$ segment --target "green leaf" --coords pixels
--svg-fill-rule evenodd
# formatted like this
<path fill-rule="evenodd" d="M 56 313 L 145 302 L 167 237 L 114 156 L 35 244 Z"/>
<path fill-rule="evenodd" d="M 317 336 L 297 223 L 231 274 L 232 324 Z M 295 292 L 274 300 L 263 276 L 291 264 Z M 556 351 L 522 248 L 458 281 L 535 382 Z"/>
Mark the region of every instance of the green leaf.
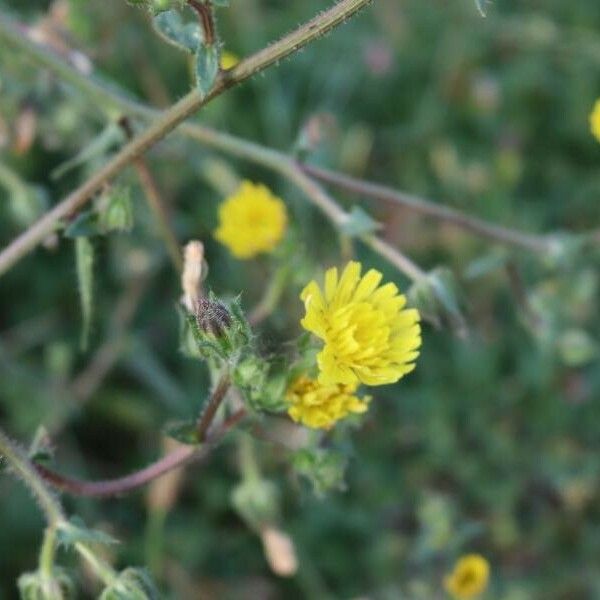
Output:
<path fill-rule="evenodd" d="M 312 484 L 314 493 L 320 497 L 331 491 L 343 491 L 346 487 L 345 478 L 345 474 L 348 462 L 346 457 L 337 451 L 321 449 L 322 448 L 305 448 L 295 453 L 293 457 L 293 466 L 297 473 L 303 476 Z"/>
<path fill-rule="evenodd" d="M 85 351 L 87 349 L 91 327 L 93 314 L 93 276 L 94 254 L 93 246 L 88 237 L 75 237 L 76 265 L 82 319 L 82 329 L 80 343 L 81 349 Z"/>
<path fill-rule="evenodd" d="M 82 520 L 78 517 L 72 517 L 70 521 L 60 525 L 57 532 L 57 543 L 65 547 L 71 547 L 78 543 L 111 545 L 119 543 L 116 539 L 101 531 L 87 528 Z"/>
<path fill-rule="evenodd" d="M 64 231 L 64 236 L 71 239 L 83 237 L 90 237 L 99 234 L 100 232 L 98 228 L 97 216 L 95 212 L 91 210 L 87 210 L 79 213 L 75 219 L 69 224 L 67 226 Z"/>
<path fill-rule="evenodd" d="M 50 438 L 47 429 L 41 424 L 37 429 L 28 452 L 29 457 L 32 462 L 45 462 L 50 461 L 53 457 L 53 449 L 51 446 Z"/>
<path fill-rule="evenodd" d="M 197 433 L 196 421 L 178 421 L 176 422 L 168 423 L 163 429 L 164 434 L 169 437 L 170 437 L 183 444 L 191 445 L 195 445 L 199 444 Z"/>
<path fill-rule="evenodd" d="M 51 578 L 39 571 L 30 573 L 25 573 L 20 576 L 17 583 L 21 600 L 68 600 L 75 599 L 77 596 L 75 584 L 68 572 L 61 568 L 53 567 Z"/>
<path fill-rule="evenodd" d="M 486 17 L 485 6 L 485 5 L 491 1 L 492 0 L 475 0 L 475 4 L 477 8 L 477 9 L 482 17 Z"/>
<path fill-rule="evenodd" d="M 203 44 L 198 46 L 195 57 L 195 67 L 196 85 L 203 96 L 207 96 L 214 86 L 219 70 L 219 66 L 220 54 L 218 44 L 207 45 Z"/>
<path fill-rule="evenodd" d="M 136 568 L 128 568 L 119 574 L 118 578 L 112 584 L 105 588 L 99 598 L 99 600 L 159 600 L 160 595 L 152 579 L 146 569 Z"/>
<path fill-rule="evenodd" d="M 572 367 L 581 367 L 589 363 L 597 357 L 598 353 L 598 345 L 588 333 L 581 329 L 570 329 L 561 334 L 558 340 L 558 347 L 561 358 L 566 365 Z"/>
<path fill-rule="evenodd" d="M 105 127 L 101 133 L 73 157 L 62 163 L 51 172 L 50 177 L 55 180 L 60 178 L 70 171 L 96 158 L 102 158 L 115 146 L 122 143 L 125 138 L 124 132 L 117 123 L 112 122 Z"/>
<path fill-rule="evenodd" d="M 381 225 L 375 220 L 359 206 L 353 206 L 346 221 L 339 227 L 341 232 L 351 237 L 358 237 L 370 234 L 380 229 Z"/>
<path fill-rule="evenodd" d="M 130 189 L 128 186 L 111 186 L 111 188 L 101 196 L 98 202 L 98 222 L 100 230 L 105 234 L 112 231 L 123 232 L 127 232 L 132 229 L 134 220 Z"/>
<path fill-rule="evenodd" d="M 230 0 L 213 0 L 212 3 L 214 6 L 219 7 L 223 7 L 225 8 L 230 6 Z"/>
<path fill-rule="evenodd" d="M 167 10 L 156 15 L 153 19 L 153 24 L 156 31 L 164 40 L 182 50 L 195 54 L 202 45 L 203 39 L 202 31 L 198 23 L 184 23 L 178 10 Z"/>
<path fill-rule="evenodd" d="M 484 276 L 505 266 L 508 260 L 508 255 L 506 251 L 495 249 L 475 259 L 468 264 L 464 271 L 464 276 L 468 279 L 476 279 Z"/>
<path fill-rule="evenodd" d="M 246 522 L 248 526 L 256 530 L 260 530 L 264 525 L 276 521 L 278 514 L 278 492 L 276 486 L 268 480 L 264 479 L 249 478 L 243 481 L 237 486 L 234 489 L 231 496 L 231 502 L 233 507 L 241 518 Z"/>

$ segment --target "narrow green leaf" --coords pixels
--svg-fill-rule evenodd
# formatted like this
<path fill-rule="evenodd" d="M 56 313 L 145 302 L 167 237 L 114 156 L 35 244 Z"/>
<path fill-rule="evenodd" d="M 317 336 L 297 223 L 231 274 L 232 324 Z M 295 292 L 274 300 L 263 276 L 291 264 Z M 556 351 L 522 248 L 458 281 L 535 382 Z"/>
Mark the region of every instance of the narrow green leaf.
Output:
<path fill-rule="evenodd" d="M 220 52 L 217 44 L 209 45 L 202 44 L 198 46 L 195 57 L 195 67 L 196 85 L 204 97 L 211 91 L 214 85 L 219 69 Z"/>
<path fill-rule="evenodd" d="M 82 350 L 86 350 L 88 345 L 89 335 L 91 329 L 93 310 L 93 275 L 94 253 L 93 246 L 88 237 L 75 237 L 76 262 L 76 266 L 82 318 L 82 328 L 80 344 Z"/>
<path fill-rule="evenodd" d="M 111 545 L 119 543 L 116 539 L 101 531 L 87 528 L 83 521 L 78 517 L 73 517 L 70 521 L 60 525 L 57 532 L 57 543 L 65 547 L 71 547 L 78 543 L 91 543 L 107 545 Z"/>
<path fill-rule="evenodd" d="M 359 206 L 353 206 L 348 216 L 348 219 L 341 225 L 340 230 L 345 234 L 351 237 L 358 237 L 370 234 L 380 229 L 381 225 L 375 220 Z"/>
<path fill-rule="evenodd" d="M 64 233 L 65 237 L 74 239 L 83 237 L 87 238 L 100 233 L 98 226 L 96 213 L 90 209 L 79 213 L 77 217 L 65 228 Z"/>
<path fill-rule="evenodd" d="M 194 421 L 178 421 L 176 422 L 168 423 L 163 429 L 164 434 L 169 437 L 170 437 L 183 444 L 190 445 L 197 445 L 199 442 L 197 433 L 196 424 Z"/>
<path fill-rule="evenodd" d="M 164 40 L 180 49 L 193 54 L 201 47 L 203 41 L 203 37 L 201 29 L 198 23 L 184 23 L 178 11 L 174 10 L 167 10 L 156 15 L 153 19 L 153 24 L 156 31 Z"/>

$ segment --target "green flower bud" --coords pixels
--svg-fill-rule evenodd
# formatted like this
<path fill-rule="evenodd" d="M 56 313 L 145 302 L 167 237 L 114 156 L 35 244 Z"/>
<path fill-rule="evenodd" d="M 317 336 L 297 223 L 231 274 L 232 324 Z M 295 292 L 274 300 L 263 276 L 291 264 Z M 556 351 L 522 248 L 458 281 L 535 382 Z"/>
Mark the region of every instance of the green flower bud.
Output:
<path fill-rule="evenodd" d="M 70 576 L 63 569 L 53 568 L 52 577 L 47 576 L 38 571 L 24 574 L 19 577 L 18 582 L 19 593 L 22 600 L 68 600 L 76 598 L 76 591 L 74 583 Z"/>
<path fill-rule="evenodd" d="M 146 570 L 138 568 L 127 568 L 119 574 L 118 578 L 113 583 L 103 590 L 98 600 L 158 600 L 160 597 L 159 593 Z"/>

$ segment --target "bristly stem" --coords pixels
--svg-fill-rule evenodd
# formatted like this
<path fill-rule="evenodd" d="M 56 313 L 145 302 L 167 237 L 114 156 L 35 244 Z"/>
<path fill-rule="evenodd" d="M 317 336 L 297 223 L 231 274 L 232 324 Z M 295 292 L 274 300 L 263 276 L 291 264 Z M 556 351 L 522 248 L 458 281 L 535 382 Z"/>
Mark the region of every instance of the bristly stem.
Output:
<path fill-rule="evenodd" d="M 208 46 L 214 45 L 216 38 L 216 33 L 212 6 L 210 1 L 203 2 L 198 0 L 187 0 L 188 5 L 197 13 L 204 36 L 204 43 Z"/>
<path fill-rule="evenodd" d="M 208 456 L 210 452 L 223 438 L 234 427 L 247 415 L 247 411 L 242 408 L 236 412 L 223 422 L 214 433 L 209 433 L 205 442 L 202 446 L 182 446 L 145 468 L 129 475 L 115 479 L 89 482 L 66 477 L 40 465 L 36 466 L 37 471 L 49 484 L 64 492 L 77 496 L 100 497 L 107 497 L 125 494 L 143 486 L 171 470 L 202 460 Z"/>
<path fill-rule="evenodd" d="M 206 440 L 208 431 L 230 387 L 230 378 L 228 372 L 225 371 L 220 377 L 205 407 L 197 419 L 196 431 L 198 442 L 202 443 Z"/>
<path fill-rule="evenodd" d="M 5 433 L 1 428 L 0 430 L 0 457 L 6 459 L 12 472 L 29 488 L 38 504 L 44 513 L 49 527 L 54 527 L 66 520 L 59 502 L 48 488 L 25 453 Z"/>
<path fill-rule="evenodd" d="M 382 185 L 354 178 L 337 172 L 306 164 L 300 165 L 304 172 L 316 179 L 352 193 L 401 206 L 416 213 L 444 222 L 470 232 L 476 235 L 505 245 L 518 247 L 530 251 L 541 253 L 548 251 L 548 240 L 542 236 L 521 232 L 496 225 L 466 214 L 449 207 L 444 206 L 414 195 L 398 191 Z"/>
<path fill-rule="evenodd" d="M 194 89 L 173 106 L 159 115 L 146 130 L 138 135 L 80 187 L 73 192 L 15 239 L 0 253 L 0 275 L 7 271 L 42 242 L 46 236 L 56 229 L 61 220 L 74 213 L 87 203 L 94 194 L 115 177 L 134 160 L 163 138 L 187 118 L 225 91 L 293 54 L 311 42 L 323 36 L 368 5 L 373 0 L 341 0 L 332 6 L 278 41 L 242 61 L 235 68 L 219 74 L 211 91 L 206 95 L 199 89 Z M 0 20 L 2 37 L 14 40 L 15 35 L 5 30 L 15 26 L 4 15 Z"/>

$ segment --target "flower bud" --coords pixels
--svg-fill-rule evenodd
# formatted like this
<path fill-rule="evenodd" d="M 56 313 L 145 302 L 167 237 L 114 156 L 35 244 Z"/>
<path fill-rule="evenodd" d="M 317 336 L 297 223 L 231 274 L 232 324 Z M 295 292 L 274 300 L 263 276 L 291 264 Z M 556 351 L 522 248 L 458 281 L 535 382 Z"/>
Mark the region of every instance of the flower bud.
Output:
<path fill-rule="evenodd" d="M 119 574 L 118 578 L 103 591 L 98 600 L 151 600 L 158 599 L 160 596 L 152 580 L 146 570 L 138 568 L 127 568 Z"/>
<path fill-rule="evenodd" d="M 51 578 L 38 571 L 37 572 L 25 573 L 19 577 L 18 582 L 19 593 L 22 600 L 68 600 L 76 598 L 76 592 L 74 583 L 70 576 L 64 570 L 55 568 L 54 567 Z"/>
<path fill-rule="evenodd" d="M 199 328 L 204 332 L 212 335 L 216 337 L 222 337 L 231 326 L 232 322 L 231 316 L 228 310 L 222 303 L 217 300 L 204 298 L 201 298 L 194 303 L 194 313 Z"/>

